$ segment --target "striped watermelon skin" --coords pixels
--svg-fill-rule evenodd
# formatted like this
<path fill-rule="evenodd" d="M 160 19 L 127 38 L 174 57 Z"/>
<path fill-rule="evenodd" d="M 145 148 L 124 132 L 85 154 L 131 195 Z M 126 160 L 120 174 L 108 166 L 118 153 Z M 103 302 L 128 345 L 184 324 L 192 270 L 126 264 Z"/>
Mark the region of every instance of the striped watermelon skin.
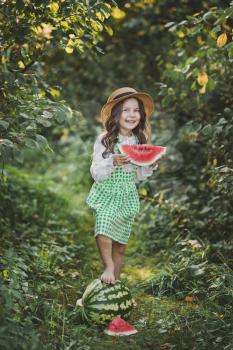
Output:
<path fill-rule="evenodd" d="M 118 315 L 123 318 L 128 318 L 133 308 L 133 300 L 129 289 L 125 285 L 121 280 L 117 280 L 114 285 L 110 285 L 103 282 L 99 279 L 95 279 L 91 284 L 87 286 L 82 298 L 82 315 L 83 319 L 89 323 L 93 322 L 97 324 L 105 324 L 111 320 Z"/>

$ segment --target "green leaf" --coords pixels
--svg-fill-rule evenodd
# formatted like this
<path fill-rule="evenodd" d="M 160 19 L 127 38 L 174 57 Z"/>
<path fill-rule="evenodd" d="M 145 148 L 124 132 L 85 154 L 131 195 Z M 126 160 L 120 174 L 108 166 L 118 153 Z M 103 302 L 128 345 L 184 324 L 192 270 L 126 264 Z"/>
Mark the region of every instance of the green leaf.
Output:
<path fill-rule="evenodd" d="M 105 30 L 107 31 L 110 36 L 114 35 L 113 34 L 113 31 L 111 27 L 107 25 L 104 25 Z"/>
<path fill-rule="evenodd" d="M 38 144 L 34 139 L 30 138 L 25 138 L 24 142 L 25 146 L 31 149 L 35 148 L 39 148 L 39 145 Z"/>
<path fill-rule="evenodd" d="M 56 108 L 54 115 L 55 120 L 59 122 L 59 123 L 63 123 L 66 119 L 71 119 L 73 115 L 72 109 L 69 107 L 62 104 L 56 106 L 57 110 Z"/>
<path fill-rule="evenodd" d="M 7 147 L 11 147 L 11 149 L 14 145 L 12 141 L 8 139 L 0 139 L 0 145 L 3 145 Z"/>
<path fill-rule="evenodd" d="M 102 23 L 105 19 L 105 17 L 100 11 L 96 13 L 96 17 L 98 18 L 98 21 L 99 19 Z"/>
<path fill-rule="evenodd" d="M 4 128 L 5 129 L 7 129 L 9 125 L 9 123 L 3 120 L 0 120 L 0 126 Z"/>
<path fill-rule="evenodd" d="M 196 80 L 195 79 L 191 85 L 191 90 L 196 90 L 197 88 Z"/>
<path fill-rule="evenodd" d="M 16 145 L 13 149 L 13 156 L 15 160 L 19 163 L 23 163 L 24 159 L 24 154 L 23 150 L 20 150 Z"/>
<path fill-rule="evenodd" d="M 215 26 L 212 30 L 212 32 L 216 33 L 220 31 L 221 31 L 221 27 L 222 26 L 219 25 Z"/>
<path fill-rule="evenodd" d="M 205 135 L 210 135 L 212 133 L 213 129 L 212 125 L 208 124 L 201 130 L 201 134 L 202 133 Z"/>
<path fill-rule="evenodd" d="M 228 56 L 231 60 L 233 57 L 233 43 L 231 42 L 226 46 L 227 48 Z"/>
<path fill-rule="evenodd" d="M 32 130 L 36 130 L 37 128 L 37 126 L 35 122 L 30 123 L 25 129 L 25 130 L 29 131 Z"/>
<path fill-rule="evenodd" d="M 32 116 L 25 113 L 22 113 L 22 111 L 19 115 L 24 118 L 27 119 L 33 119 Z"/>
<path fill-rule="evenodd" d="M 40 149 L 46 148 L 48 145 L 47 139 L 42 135 L 38 134 L 36 134 L 36 140 L 38 144 Z"/>
<path fill-rule="evenodd" d="M 103 14 L 105 17 L 105 18 L 109 18 L 111 14 L 111 6 L 108 4 L 101 3 L 100 5 L 99 3 L 99 9 Z"/>
<path fill-rule="evenodd" d="M 50 121 L 46 119 L 41 118 L 37 118 L 36 122 L 37 120 L 37 124 L 38 123 L 44 126 L 45 127 L 50 127 L 52 125 L 51 121 Z"/>
<path fill-rule="evenodd" d="M 65 120 L 65 115 L 64 111 L 60 110 L 57 110 L 54 116 L 56 121 L 59 123 L 63 123 Z"/>
<path fill-rule="evenodd" d="M 93 29 L 97 32 L 101 32 L 103 30 L 103 26 L 100 22 L 96 20 L 90 19 L 90 22 Z"/>

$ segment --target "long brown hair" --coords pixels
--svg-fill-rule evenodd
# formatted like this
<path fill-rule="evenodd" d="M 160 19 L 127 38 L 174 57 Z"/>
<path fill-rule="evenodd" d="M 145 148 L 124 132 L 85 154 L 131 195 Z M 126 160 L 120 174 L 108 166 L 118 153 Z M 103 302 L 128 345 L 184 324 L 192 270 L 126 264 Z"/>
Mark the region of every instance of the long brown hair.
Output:
<path fill-rule="evenodd" d="M 117 141 L 117 137 L 120 129 L 120 125 L 119 122 L 123 107 L 123 103 L 126 99 L 119 101 L 112 109 L 111 113 L 105 124 L 106 133 L 100 142 L 107 148 L 102 154 L 105 159 L 108 153 L 114 153 L 114 147 Z M 132 131 L 134 135 L 135 135 L 137 139 L 139 144 L 143 144 L 147 143 L 147 139 L 144 132 L 148 127 L 147 119 L 143 103 L 138 97 L 133 97 L 138 101 L 140 117 L 140 120 L 138 124 Z"/>

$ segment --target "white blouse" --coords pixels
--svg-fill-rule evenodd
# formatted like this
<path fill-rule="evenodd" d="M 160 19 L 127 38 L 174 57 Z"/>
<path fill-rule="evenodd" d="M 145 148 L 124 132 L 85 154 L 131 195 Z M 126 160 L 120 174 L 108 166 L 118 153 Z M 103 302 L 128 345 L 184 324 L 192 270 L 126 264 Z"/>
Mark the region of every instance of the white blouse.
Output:
<path fill-rule="evenodd" d="M 113 162 L 113 158 L 114 154 L 111 153 L 107 155 L 107 158 L 103 158 L 102 154 L 106 148 L 101 142 L 104 132 L 103 134 L 98 135 L 94 144 L 94 150 L 92 156 L 92 163 L 90 168 L 90 172 L 92 177 L 95 181 L 101 181 L 107 178 L 114 171 L 116 167 L 122 167 L 123 171 L 127 171 L 132 170 L 135 168 L 137 169 L 137 175 L 136 182 L 144 180 L 148 177 L 152 175 L 154 170 L 158 169 L 158 163 L 154 167 L 150 166 L 146 166 L 142 167 L 130 163 L 118 166 L 114 166 Z M 119 133 L 119 142 L 125 144 L 133 144 L 133 136 L 124 136 Z"/>

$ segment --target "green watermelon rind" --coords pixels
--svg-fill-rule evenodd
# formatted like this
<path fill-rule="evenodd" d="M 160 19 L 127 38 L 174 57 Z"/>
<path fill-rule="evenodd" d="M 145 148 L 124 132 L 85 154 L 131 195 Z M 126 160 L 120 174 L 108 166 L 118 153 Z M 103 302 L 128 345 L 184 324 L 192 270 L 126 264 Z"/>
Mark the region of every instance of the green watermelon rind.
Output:
<path fill-rule="evenodd" d="M 143 167 L 146 167 L 152 164 L 159 159 L 165 154 L 166 154 L 166 147 L 163 147 L 163 149 L 160 153 L 153 157 L 154 158 L 147 162 L 141 162 L 133 160 L 130 160 L 130 163 L 136 165 Z M 123 150 L 122 146 L 124 146 L 124 144 L 120 145 L 119 143 L 118 148 L 121 154 L 125 154 L 125 152 Z M 161 145 L 160 147 L 162 147 Z"/>
<path fill-rule="evenodd" d="M 107 287 L 110 294 L 113 289 L 116 289 L 117 284 L 119 287 L 119 283 L 116 281 L 115 285 L 109 285 L 103 284 L 103 282 L 99 279 L 95 280 L 86 288 L 85 293 L 84 293 L 82 298 L 83 302 L 84 303 L 88 301 L 92 296 L 96 294 L 102 289 L 103 294 L 104 292 Z M 105 288 L 103 291 L 103 287 L 105 287 Z"/>
<path fill-rule="evenodd" d="M 86 295 L 90 294 L 93 289 L 94 291 L 97 286 L 98 284 L 99 286 L 101 281 L 98 279 L 94 279 L 96 280 L 92 280 L 94 281 L 88 285 L 82 297 L 83 301 L 85 299 Z"/>
<path fill-rule="evenodd" d="M 92 282 L 90 286 L 91 287 L 90 289 L 88 285 L 88 291 L 87 288 L 82 298 L 83 302 L 84 303 L 89 300 L 92 296 L 98 294 L 100 289 L 102 289 L 101 295 L 102 294 L 108 296 L 108 294 L 112 294 L 112 291 L 115 290 L 115 291 L 122 288 L 123 283 L 121 281 L 117 280 L 114 285 L 108 285 L 104 283 L 99 279 L 97 279 Z M 124 289 L 127 289 L 128 293 L 129 291 L 129 290 L 124 284 Z"/>
<path fill-rule="evenodd" d="M 82 316 L 83 320 L 89 323 L 93 322 L 99 324 L 104 324 L 109 321 L 113 318 L 118 315 L 124 318 L 128 318 L 133 308 L 133 301 L 132 296 L 129 289 L 122 282 L 118 280 L 114 285 L 110 285 L 103 283 L 99 278 L 97 281 L 95 280 L 88 286 L 83 295 L 82 300 Z M 111 301 L 109 304 L 110 296 L 112 296 Z M 101 288 L 103 290 L 100 292 Z"/>

